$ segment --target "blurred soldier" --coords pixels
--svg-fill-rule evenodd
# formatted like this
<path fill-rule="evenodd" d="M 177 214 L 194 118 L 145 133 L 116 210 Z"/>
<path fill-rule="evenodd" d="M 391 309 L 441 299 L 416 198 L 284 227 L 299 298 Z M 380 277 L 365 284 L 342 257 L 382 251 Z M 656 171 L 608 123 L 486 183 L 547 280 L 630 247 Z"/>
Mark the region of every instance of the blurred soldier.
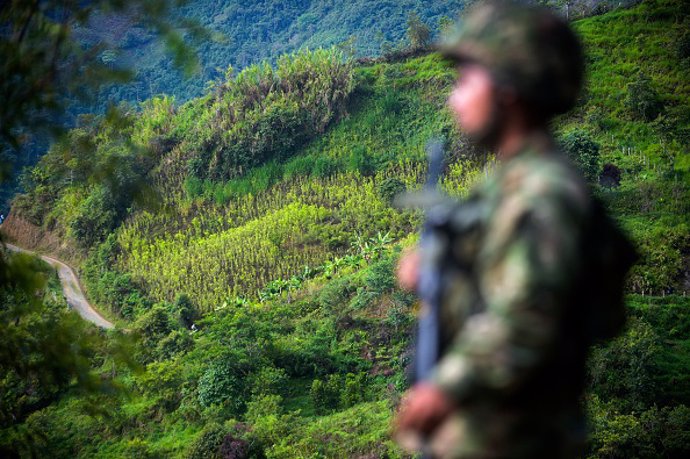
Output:
<path fill-rule="evenodd" d="M 545 9 L 509 3 L 482 3 L 470 12 L 451 45 L 442 48 L 442 53 L 457 64 L 459 78 L 447 102 L 464 132 L 478 144 L 495 152 L 501 164 L 493 176 L 475 189 L 466 202 L 449 211 L 446 228 L 448 245 L 442 258 L 439 304 L 439 357 L 428 379 L 417 382 L 404 397 L 396 424 L 397 439 L 404 447 L 442 458 L 574 458 L 582 455 L 586 435 L 581 400 L 585 379 L 585 361 L 588 348 L 593 342 L 617 335 L 625 321 L 622 294 L 623 279 L 634 258 L 633 249 L 591 196 L 582 176 L 558 150 L 548 127 L 550 120 L 574 106 L 583 81 L 583 53 L 578 39 L 566 22 Z M 404 256 L 397 272 L 402 287 L 416 288 L 423 249 Z M 473 217 L 462 217 L 471 203 Z"/>

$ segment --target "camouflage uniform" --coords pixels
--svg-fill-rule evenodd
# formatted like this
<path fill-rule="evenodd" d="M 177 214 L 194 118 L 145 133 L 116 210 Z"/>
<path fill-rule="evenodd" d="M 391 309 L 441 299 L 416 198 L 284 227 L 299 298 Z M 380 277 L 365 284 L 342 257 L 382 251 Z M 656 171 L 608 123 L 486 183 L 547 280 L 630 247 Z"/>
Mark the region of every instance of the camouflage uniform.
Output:
<path fill-rule="evenodd" d="M 623 276 L 633 259 L 631 247 L 611 236 L 616 232 L 596 201 L 591 198 L 582 176 L 559 152 L 546 131 L 528 138 L 519 152 L 503 162 L 494 175 L 472 193 L 449 219 L 458 221 L 443 263 L 440 304 L 440 357 L 430 379 L 454 401 L 458 409 L 434 432 L 427 445 L 436 458 L 567 458 L 581 456 L 585 438 L 584 418 L 579 401 L 584 387 L 586 350 L 595 338 L 609 337 L 619 331 L 624 319 L 621 288 Z M 491 3 L 480 6 L 469 15 L 452 44 L 440 48 L 444 55 L 460 63 L 478 63 L 489 70 L 497 86 L 511 86 L 530 107 L 546 120 L 569 109 L 575 103 L 583 78 L 583 56 L 577 38 L 563 21 L 545 10 L 516 5 Z M 607 282 L 613 286 L 612 294 L 604 294 Z M 462 217 L 472 207 L 472 218 Z M 592 276 L 600 277 L 594 287 Z"/>
<path fill-rule="evenodd" d="M 437 457 L 480 458 L 555 458 L 574 457 L 583 444 L 583 420 L 578 400 L 583 388 L 585 355 L 588 342 L 578 299 L 585 285 L 580 285 L 584 237 L 592 212 L 592 204 L 585 185 L 578 172 L 551 147 L 546 139 L 533 139 L 519 153 L 503 164 L 493 177 L 474 191 L 467 205 L 481 205 L 481 216 L 454 238 L 452 264 L 446 266 L 446 287 L 441 300 L 441 356 L 431 380 L 456 402 L 458 409 L 431 439 L 430 447 Z"/>

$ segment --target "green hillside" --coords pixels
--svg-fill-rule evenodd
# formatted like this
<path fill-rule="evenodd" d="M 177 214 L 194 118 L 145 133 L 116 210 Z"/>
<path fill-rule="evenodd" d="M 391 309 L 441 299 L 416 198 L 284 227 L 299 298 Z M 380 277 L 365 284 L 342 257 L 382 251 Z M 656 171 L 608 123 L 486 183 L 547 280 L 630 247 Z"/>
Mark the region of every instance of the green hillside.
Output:
<path fill-rule="evenodd" d="M 412 16 L 433 35 L 437 34 L 442 22 L 458 17 L 465 0 L 420 2 L 416 0 L 335 2 L 331 0 L 249 1 L 188 0 L 162 1 L 150 4 L 147 8 L 164 10 L 167 18 L 168 8 L 162 8 L 163 3 L 169 5 L 171 26 L 181 33 L 191 55 L 198 59 L 187 59 L 187 65 L 198 60 L 198 65 L 181 67 L 175 63 L 177 54 L 161 37 L 158 29 L 135 7 L 124 7 L 129 3 L 121 1 L 121 7 L 94 11 L 87 23 L 74 23 L 73 38 L 82 49 L 91 49 L 92 59 L 110 70 L 123 70 L 132 75 L 128 80 L 115 79 L 116 83 L 105 84 L 91 97 L 85 97 L 82 86 L 62 91 L 66 110 L 53 120 L 60 126 L 74 127 L 82 113 L 104 113 L 109 104 L 127 102 L 135 105 L 156 95 L 166 94 L 181 102 L 206 94 L 211 84 L 222 82 L 229 67 L 237 72 L 251 65 L 267 61 L 275 64 L 281 55 L 296 51 L 338 45 L 346 52 L 355 56 L 376 56 L 409 46 L 408 21 Z M 17 173 L 25 166 L 33 166 L 44 153 L 52 137 L 45 135 L 35 136 L 11 157 Z M 7 214 L 11 197 L 23 188 L 14 181 L 0 183 L 0 212 Z M 197 40 L 189 23 L 202 27 L 208 38 Z M 191 75 L 183 71 L 193 68 Z"/>
<path fill-rule="evenodd" d="M 55 457 L 403 457 L 388 435 L 393 411 L 407 385 L 405 371 L 411 357 L 410 340 L 416 309 L 415 298 L 396 288 L 393 271 L 401 250 L 414 242 L 421 215 L 391 207 L 394 193 L 420 187 L 425 171 L 424 145 L 431 136 L 446 136 L 451 160 L 442 185 L 451 195 L 462 196 L 494 167 L 493 156 L 476 153 L 456 130 L 445 104 L 455 71 L 434 54 L 398 62 L 357 65 L 335 48 L 281 57 L 274 66 L 256 65 L 226 77 L 201 97 L 179 106 L 169 97 L 153 98 L 122 118 L 88 118 L 24 177 L 28 193 L 18 196 L 3 231 L 8 238 L 30 246 L 31 238 L 80 264 L 80 274 L 91 299 L 125 324 L 137 341 L 130 354 L 140 365 L 113 358 L 102 344 L 89 356 L 94 373 L 120 389 L 86 394 L 69 385 L 48 392 L 39 380 L 19 386 L 11 374 L 0 381 L 0 391 L 8 402 L 0 407 L 0 453 L 30 455 L 31 449 Z M 555 123 L 559 139 L 591 179 L 594 190 L 633 237 L 642 255 L 629 280 L 630 325 L 624 336 L 594 351 L 589 366 L 590 384 L 586 401 L 592 428 L 588 458 L 686 458 L 690 441 L 690 300 L 690 220 L 690 80 L 690 19 L 681 0 L 651 0 L 635 7 L 575 22 L 588 50 L 588 87 L 575 110 Z M 118 344 L 118 332 L 111 332 L 105 341 Z"/>

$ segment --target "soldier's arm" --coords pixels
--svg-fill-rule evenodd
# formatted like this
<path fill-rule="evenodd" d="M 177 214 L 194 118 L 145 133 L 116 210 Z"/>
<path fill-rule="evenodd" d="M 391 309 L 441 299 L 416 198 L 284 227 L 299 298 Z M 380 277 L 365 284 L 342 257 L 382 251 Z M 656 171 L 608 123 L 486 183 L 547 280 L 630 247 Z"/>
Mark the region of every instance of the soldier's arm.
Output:
<path fill-rule="evenodd" d="M 565 302 L 580 260 L 577 240 L 582 222 L 582 198 L 575 199 L 562 189 L 551 193 L 537 186 L 532 190 L 529 186 L 504 198 L 492 219 L 478 260 L 477 275 L 480 291 L 486 306 L 485 311 L 471 317 L 456 336 L 450 349 L 439 362 L 432 380 L 456 401 L 460 403 L 480 393 L 488 395 L 516 390 L 552 357 Z"/>

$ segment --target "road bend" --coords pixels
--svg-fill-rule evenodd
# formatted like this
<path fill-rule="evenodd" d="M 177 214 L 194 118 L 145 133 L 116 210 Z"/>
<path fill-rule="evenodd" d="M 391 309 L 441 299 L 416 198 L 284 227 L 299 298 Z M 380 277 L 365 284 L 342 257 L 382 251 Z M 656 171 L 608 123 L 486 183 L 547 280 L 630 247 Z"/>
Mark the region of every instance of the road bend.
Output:
<path fill-rule="evenodd" d="M 56 269 L 63 289 L 63 293 L 68 304 L 72 308 L 84 319 L 104 329 L 110 329 L 114 328 L 114 324 L 102 317 L 90 304 L 87 300 L 84 294 L 77 276 L 73 268 L 61 261 L 52 257 L 44 255 L 40 255 L 32 251 L 10 244 L 6 244 L 7 249 L 17 252 L 22 252 L 38 256 Z"/>

